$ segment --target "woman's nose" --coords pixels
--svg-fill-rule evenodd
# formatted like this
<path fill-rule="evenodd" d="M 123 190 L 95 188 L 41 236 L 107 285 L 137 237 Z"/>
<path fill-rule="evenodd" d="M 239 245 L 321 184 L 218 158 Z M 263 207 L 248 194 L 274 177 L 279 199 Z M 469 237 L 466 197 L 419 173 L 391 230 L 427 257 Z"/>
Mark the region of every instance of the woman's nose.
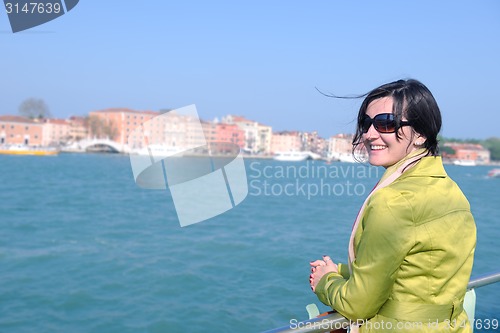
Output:
<path fill-rule="evenodd" d="M 374 127 L 373 122 L 368 129 L 369 130 L 365 133 L 363 135 L 365 139 L 366 140 L 370 140 L 376 137 L 377 134 L 378 136 L 378 132 Z"/>

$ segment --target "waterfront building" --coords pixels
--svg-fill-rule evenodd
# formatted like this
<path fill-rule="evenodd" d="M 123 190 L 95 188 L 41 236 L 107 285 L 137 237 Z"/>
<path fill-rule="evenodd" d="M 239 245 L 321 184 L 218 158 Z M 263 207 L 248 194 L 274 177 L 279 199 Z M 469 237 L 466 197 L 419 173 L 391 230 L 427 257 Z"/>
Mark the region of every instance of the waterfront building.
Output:
<path fill-rule="evenodd" d="M 8 115 L 0 116 L 0 144 L 21 144 L 31 146 L 38 146 L 42 145 L 43 133 L 43 124 L 37 120 L 30 119 L 25 117 Z"/>
<path fill-rule="evenodd" d="M 255 154 L 262 154 L 266 155 L 271 153 L 272 127 L 264 125 L 254 121 L 245 118 L 241 116 L 228 115 L 222 118 L 222 123 L 231 124 L 237 125 L 244 133 L 244 145 L 243 149 L 248 153 Z"/>
<path fill-rule="evenodd" d="M 69 134 L 68 132 L 70 142 L 75 142 L 84 139 L 88 138 L 88 133 L 89 135 L 87 121 L 88 123 L 88 117 L 75 116 L 71 116 L 68 120 L 69 126 Z"/>
<path fill-rule="evenodd" d="M 202 121 L 202 127 L 205 138 L 208 144 L 209 143 L 216 142 L 217 137 L 216 130 L 216 123 L 207 121 Z"/>
<path fill-rule="evenodd" d="M 89 137 L 107 139 L 114 141 L 122 145 L 130 144 L 130 148 L 143 148 L 146 136 L 151 143 L 160 142 L 165 139 L 164 122 L 161 117 L 153 119 L 161 114 L 160 113 L 151 111 L 138 111 L 125 108 L 111 108 L 97 111 L 93 111 L 89 113 L 88 125 Z M 135 129 L 148 121 L 146 128 L 142 131 L 133 132 Z"/>
<path fill-rule="evenodd" d="M 257 128 L 258 126 L 258 135 L 256 144 L 257 146 L 257 152 L 260 154 L 266 155 L 270 155 L 271 153 L 272 131 L 272 127 L 258 123 Z"/>
<path fill-rule="evenodd" d="M 305 151 L 310 151 L 319 155 L 324 156 L 326 153 L 328 145 L 324 139 L 320 137 L 316 130 L 312 132 L 301 132 L 301 136 L 302 150 Z"/>
<path fill-rule="evenodd" d="M 184 128 L 184 133 L 182 133 L 184 140 L 184 147 L 199 147 L 207 145 L 207 140 L 203 128 L 203 121 L 197 117 L 189 115 L 176 115 L 176 121 L 179 125 L 180 128 Z M 168 127 L 171 121 L 169 117 L 167 120 L 167 125 Z M 174 110 L 170 112 L 175 112 Z"/>
<path fill-rule="evenodd" d="M 121 108 L 114 108 L 97 111 L 89 112 L 89 134 L 90 138 L 100 138 L 112 140 L 133 151 L 143 149 L 147 146 L 156 146 L 155 149 L 161 147 L 171 152 L 180 151 L 202 146 L 206 144 L 203 128 L 203 124 L 200 128 L 200 121 L 197 117 L 179 114 L 174 110 L 165 110 L 164 112 L 144 111 L 139 111 Z"/>
<path fill-rule="evenodd" d="M 448 142 L 443 144 L 445 147 L 449 147 L 454 153 L 443 152 L 443 158 L 446 158 L 448 160 L 453 160 L 463 162 L 473 162 L 476 164 L 486 164 L 490 163 L 490 151 L 484 148 L 482 145 L 478 144 L 464 143 Z"/>
<path fill-rule="evenodd" d="M 241 148 L 243 148 L 245 144 L 244 136 L 244 132 L 241 128 L 234 124 L 216 123 L 215 126 L 215 136 L 216 134 L 215 141 L 218 142 L 227 142 L 232 143 L 236 145 Z"/>
<path fill-rule="evenodd" d="M 223 154 L 232 152 L 236 152 L 235 147 L 236 145 L 239 148 L 243 149 L 245 144 L 244 136 L 244 132 L 241 128 L 234 124 L 230 124 L 215 122 L 208 122 L 204 121 L 202 124 L 204 134 L 208 144 L 211 146 L 211 153 L 219 153 Z M 234 145 L 232 146 L 224 143 L 230 143 Z"/>
<path fill-rule="evenodd" d="M 352 159 L 352 153 L 353 145 L 352 147 L 353 134 L 338 134 L 331 137 L 328 141 L 327 157 L 330 159 L 339 160 L 347 160 Z"/>
<path fill-rule="evenodd" d="M 178 114 L 176 111 L 169 111 L 167 114 L 163 113 L 162 116 L 151 120 L 148 124 L 144 126 L 144 130 L 150 133 L 155 133 L 155 141 L 151 141 L 152 144 L 161 144 L 165 146 L 182 150 L 205 145 L 206 141 L 203 129 L 203 122 L 200 128 L 200 120 L 196 117 Z"/>
<path fill-rule="evenodd" d="M 228 115 L 222 118 L 222 123 L 231 124 L 237 125 L 244 133 L 244 145 L 243 150 L 248 153 L 255 154 L 258 152 L 257 142 L 259 134 L 258 123 L 247 119 L 241 116 Z"/>
<path fill-rule="evenodd" d="M 277 132 L 272 134 L 271 145 L 271 153 L 276 154 L 274 153 L 281 152 L 301 151 L 302 147 L 301 138 L 300 133 L 296 131 L 283 131 L 281 132 Z"/>
<path fill-rule="evenodd" d="M 328 140 L 318 136 L 316 140 L 315 151 L 312 151 L 323 157 L 324 157 L 327 155 L 328 147 Z"/>
<path fill-rule="evenodd" d="M 43 122 L 42 145 L 45 146 L 59 146 L 67 143 L 70 139 L 70 123 L 68 120 L 60 119 L 44 119 Z"/>

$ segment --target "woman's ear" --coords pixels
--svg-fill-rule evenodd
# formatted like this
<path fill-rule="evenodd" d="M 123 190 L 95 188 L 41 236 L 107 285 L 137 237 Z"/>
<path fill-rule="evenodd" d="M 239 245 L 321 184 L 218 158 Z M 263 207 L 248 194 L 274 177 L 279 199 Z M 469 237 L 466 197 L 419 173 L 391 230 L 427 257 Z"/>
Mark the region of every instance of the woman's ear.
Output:
<path fill-rule="evenodd" d="M 415 138 L 414 141 L 413 145 L 417 147 L 421 147 L 425 144 L 426 138 L 426 137 L 417 133 Z"/>

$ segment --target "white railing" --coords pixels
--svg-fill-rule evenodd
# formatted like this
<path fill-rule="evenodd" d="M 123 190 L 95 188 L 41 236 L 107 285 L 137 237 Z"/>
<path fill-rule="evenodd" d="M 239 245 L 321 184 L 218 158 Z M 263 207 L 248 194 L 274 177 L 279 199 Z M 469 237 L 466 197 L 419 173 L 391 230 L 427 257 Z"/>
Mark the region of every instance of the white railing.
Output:
<path fill-rule="evenodd" d="M 333 330 L 332 328 L 337 329 L 345 328 L 349 327 L 349 320 L 338 313 L 330 313 L 324 316 L 311 319 L 304 321 L 294 323 L 290 325 L 266 331 L 262 333 L 316 333 L 329 332 Z M 496 283 L 500 281 L 500 272 L 480 276 L 470 281 L 467 287 L 468 291 L 491 284 Z"/>

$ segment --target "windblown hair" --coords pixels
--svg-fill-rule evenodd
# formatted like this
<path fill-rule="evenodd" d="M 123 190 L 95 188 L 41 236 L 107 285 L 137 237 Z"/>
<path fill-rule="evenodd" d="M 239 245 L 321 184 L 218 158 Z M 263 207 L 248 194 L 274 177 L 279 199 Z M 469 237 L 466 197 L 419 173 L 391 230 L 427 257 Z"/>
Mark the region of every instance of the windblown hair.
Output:
<path fill-rule="evenodd" d="M 419 81 L 412 79 L 400 80 L 386 84 L 374 89 L 367 94 L 358 97 L 366 96 L 360 108 L 357 119 L 357 128 L 353 140 L 353 153 L 362 143 L 362 126 L 366 111 L 370 103 L 380 98 L 387 97 L 392 97 L 393 101 L 393 112 L 396 123 L 396 127 L 399 131 L 401 121 L 404 115 L 409 122 L 414 131 L 426 138 L 423 147 L 427 149 L 429 155 L 438 156 L 438 141 L 437 137 L 442 125 L 442 120 L 440 110 L 434 97 L 427 87 Z M 395 134 L 398 140 L 401 138 L 397 130 Z"/>

